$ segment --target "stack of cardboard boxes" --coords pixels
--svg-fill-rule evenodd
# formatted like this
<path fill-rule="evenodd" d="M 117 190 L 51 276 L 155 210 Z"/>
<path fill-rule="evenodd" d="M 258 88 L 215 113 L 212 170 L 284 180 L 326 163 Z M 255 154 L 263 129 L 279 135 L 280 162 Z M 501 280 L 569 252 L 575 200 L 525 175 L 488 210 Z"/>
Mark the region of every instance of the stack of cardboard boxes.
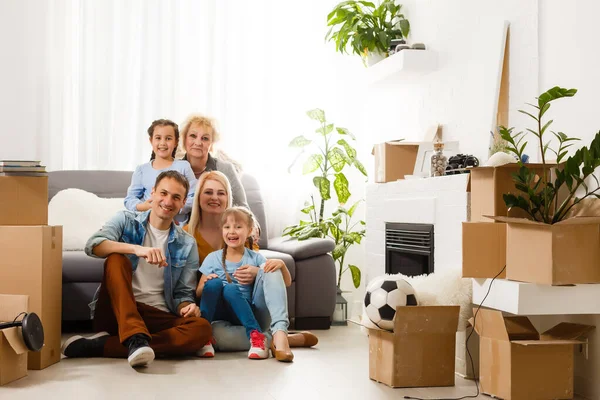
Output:
<path fill-rule="evenodd" d="M 22 310 L 12 309 L 3 311 L 16 314 L 22 311 L 35 312 L 42 321 L 45 337 L 44 348 L 39 352 L 29 353 L 27 357 L 28 369 L 40 370 L 60 361 L 62 290 L 62 226 L 48 226 L 48 176 L 0 176 L 0 228 L 0 252 L 3 256 L 0 266 L 0 294 L 7 294 L 28 296 L 28 307 Z M 0 352 L 0 364 L 1 359 L 4 354 Z M 4 378 L 1 383 L 8 383 Z"/>
<path fill-rule="evenodd" d="M 521 209 L 507 209 L 502 194 L 517 192 L 511 175 L 518 171 L 519 166 L 514 163 L 499 167 L 479 167 L 471 170 L 471 221 L 463 224 L 463 277 L 506 279 L 541 284 L 571 284 L 600 282 L 599 220 L 595 218 L 571 218 L 560 223 L 550 225 L 527 220 Z M 528 398 L 573 398 L 573 345 L 582 343 L 581 339 L 592 327 L 578 324 L 562 323 L 540 335 L 526 316 L 505 316 L 498 310 L 479 309 L 472 323 L 480 338 L 479 376 L 483 393 L 505 399 Z"/>

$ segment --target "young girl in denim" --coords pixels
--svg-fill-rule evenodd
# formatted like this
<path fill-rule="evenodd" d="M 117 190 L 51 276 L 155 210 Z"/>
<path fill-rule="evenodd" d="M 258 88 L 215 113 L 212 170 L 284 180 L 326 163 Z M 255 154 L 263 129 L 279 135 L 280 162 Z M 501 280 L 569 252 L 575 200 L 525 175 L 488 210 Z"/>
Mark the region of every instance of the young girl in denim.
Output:
<path fill-rule="evenodd" d="M 200 307 L 202 316 L 210 322 L 217 320 L 227 320 L 233 323 L 240 323 L 245 327 L 246 333 L 250 341 L 250 349 L 248 353 L 248 359 L 263 359 L 268 358 L 267 340 L 260 327 L 253 313 L 252 304 L 253 285 L 242 285 L 238 283 L 234 276 L 237 269 L 245 264 L 262 268 L 266 273 L 281 269 L 284 280 L 288 285 L 292 281 L 288 269 L 283 267 L 284 263 L 276 263 L 265 266 L 266 260 L 261 254 L 246 247 L 246 242 L 251 233 L 255 223 L 253 214 L 245 208 L 239 207 L 231 207 L 224 212 L 221 220 L 224 245 L 223 249 L 212 252 L 204 260 L 200 269 L 202 276 L 198 285 L 197 294 L 201 296 Z M 209 342 L 201 352 L 200 356 L 214 356 L 213 346 Z"/>
<path fill-rule="evenodd" d="M 172 121 L 164 119 L 154 120 L 148 130 L 149 139 L 153 150 L 149 162 L 140 165 L 135 169 L 124 203 L 127 210 L 141 212 L 149 210 L 151 206 L 151 192 L 157 177 L 162 171 L 174 170 L 182 174 L 189 180 L 190 188 L 185 205 L 175 219 L 176 223 L 184 223 L 188 218 L 193 202 L 193 198 L 197 181 L 188 161 L 174 159 L 179 141 L 179 132 L 177 124 Z"/>

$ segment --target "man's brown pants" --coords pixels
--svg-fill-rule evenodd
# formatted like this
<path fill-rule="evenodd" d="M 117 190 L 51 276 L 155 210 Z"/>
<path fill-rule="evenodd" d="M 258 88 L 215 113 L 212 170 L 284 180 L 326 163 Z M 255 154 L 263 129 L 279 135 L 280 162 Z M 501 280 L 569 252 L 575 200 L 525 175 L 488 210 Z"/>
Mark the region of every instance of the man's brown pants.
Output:
<path fill-rule="evenodd" d="M 95 311 L 94 328 L 97 332 L 106 331 L 111 335 L 107 340 L 104 347 L 104 357 L 110 357 L 127 358 L 128 350 L 122 343 L 127 339 L 135 334 L 144 334 L 151 337 L 149 344 L 157 356 L 172 356 L 192 354 L 202 348 L 210 339 L 212 335 L 211 325 L 206 319 L 198 317 L 190 317 L 184 318 L 135 301 L 132 286 L 132 265 L 128 258 L 121 254 L 110 254 L 104 264 L 104 275 Z"/>

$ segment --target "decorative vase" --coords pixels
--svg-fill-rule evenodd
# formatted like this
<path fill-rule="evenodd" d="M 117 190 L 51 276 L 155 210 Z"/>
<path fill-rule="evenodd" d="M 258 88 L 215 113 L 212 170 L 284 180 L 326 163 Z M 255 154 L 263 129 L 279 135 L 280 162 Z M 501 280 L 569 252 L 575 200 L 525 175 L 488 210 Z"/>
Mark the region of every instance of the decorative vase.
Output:
<path fill-rule="evenodd" d="M 444 144 L 439 142 L 433 144 L 434 149 L 434 153 L 431 158 L 431 162 L 430 175 L 432 177 L 441 176 L 445 175 L 445 171 L 448 164 L 448 159 L 443 153 Z"/>

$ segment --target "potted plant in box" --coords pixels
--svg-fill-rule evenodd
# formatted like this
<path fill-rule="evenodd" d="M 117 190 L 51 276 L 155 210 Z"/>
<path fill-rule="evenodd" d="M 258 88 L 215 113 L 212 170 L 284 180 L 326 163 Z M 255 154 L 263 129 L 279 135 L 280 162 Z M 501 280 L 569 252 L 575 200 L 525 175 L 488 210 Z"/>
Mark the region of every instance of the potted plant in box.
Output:
<path fill-rule="evenodd" d="M 335 42 L 336 50 L 342 54 L 347 53 L 348 44 L 354 53 L 361 56 L 365 65 L 371 65 L 387 56 L 392 39 L 403 39 L 407 37 L 410 31 L 410 23 L 401 12 L 402 5 L 396 5 L 394 0 L 383 0 L 377 7 L 373 2 L 365 1 L 348 0 L 340 3 L 327 15 L 327 25 L 331 27 L 326 35 L 326 40 Z"/>
<path fill-rule="evenodd" d="M 600 269 L 595 265 L 600 258 L 598 226 L 599 218 L 569 218 L 569 212 L 587 197 L 600 198 L 600 183 L 593 172 L 600 166 L 600 131 L 596 135 L 588 147 L 584 146 L 568 157 L 568 148 L 578 139 L 570 137 L 563 133 L 548 130 L 554 120 L 543 121 L 553 101 L 574 96 L 578 90 L 553 87 L 539 96 L 536 104 L 530 104 L 537 111 L 531 112 L 519 110 L 533 119 L 536 124 L 535 129 L 526 129 L 527 133 L 522 132 L 514 133 L 514 128 L 500 127 L 500 134 L 507 143 L 507 151 L 514 153 L 521 161 L 527 143 L 524 139 L 528 133 L 533 134 L 540 147 L 542 171 L 539 175 L 519 160 L 519 172 L 512 175 L 517 193 L 504 194 L 503 198 L 508 208 L 519 208 L 525 211 L 531 221 L 519 221 L 509 218 L 501 218 L 510 224 L 507 245 L 507 278 L 538 283 L 567 284 L 600 282 Z M 551 141 L 547 140 L 548 132 L 553 134 L 557 146 L 552 147 Z M 556 158 L 556 164 L 550 164 L 547 160 L 552 153 Z M 584 249 L 584 242 L 593 244 Z"/>

